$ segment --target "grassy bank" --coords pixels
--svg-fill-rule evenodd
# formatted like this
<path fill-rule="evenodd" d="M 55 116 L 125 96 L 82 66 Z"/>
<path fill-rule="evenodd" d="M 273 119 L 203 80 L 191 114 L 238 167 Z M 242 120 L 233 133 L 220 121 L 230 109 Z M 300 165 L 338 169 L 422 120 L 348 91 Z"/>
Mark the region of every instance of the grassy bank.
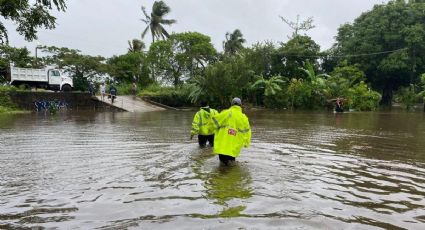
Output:
<path fill-rule="evenodd" d="M 3 113 L 24 113 L 26 112 L 18 108 L 18 106 L 14 103 L 12 101 L 9 94 L 12 92 L 15 92 L 17 89 L 15 87 L 7 86 L 0 86 L 0 114 Z"/>

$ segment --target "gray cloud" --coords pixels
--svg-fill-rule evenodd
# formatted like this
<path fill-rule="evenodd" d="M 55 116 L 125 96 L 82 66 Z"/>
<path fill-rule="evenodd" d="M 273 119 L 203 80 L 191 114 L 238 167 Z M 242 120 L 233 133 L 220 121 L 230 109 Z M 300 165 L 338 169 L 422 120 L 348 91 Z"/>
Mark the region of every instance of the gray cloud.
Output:
<path fill-rule="evenodd" d="M 363 12 L 372 9 L 373 5 L 388 2 L 381 0 L 254 0 L 166 0 L 172 11 L 168 17 L 177 20 L 177 24 L 167 27 L 169 32 L 196 31 L 210 36 L 214 45 L 218 50 L 222 50 L 222 44 L 226 32 L 230 32 L 237 28 L 241 30 L 249 46 L 258 41 L 286 42 L 292 31 L 278 16 L 280 15 L 291 20 L 295 20 L 298 13 L 302 19 L 313 16 L 316 27 L 307 33 L 325 50 L 332 45 L 339 26 L 344 23 L 351 22 Z M 87 54 L 94 55 L 110 56 L 125 53 L 128 47 L 127 41 L 135 38 L 139 38 L 146 25 L 140 20 L 143 16 L 141 9 L 142 4 L 147 7 L 149 13 L 154 0 L 73 0 L 68 2 L 68 10 L 64 13 L 54 13 L 57 18 L 57 28 L 51 31 L 47 30 L 39 30 L 39 40 L 29 43 L 24 41 L 22 37 L 17 35 L 12 24 L 8 23 L 9 36 L 11 45 L 18 46 L 28 46 L 31 51 L 37 44 L 61 46 L 78 49 Z M 149 33 L 144 40 L 148 45 L 152 41 Z"/>

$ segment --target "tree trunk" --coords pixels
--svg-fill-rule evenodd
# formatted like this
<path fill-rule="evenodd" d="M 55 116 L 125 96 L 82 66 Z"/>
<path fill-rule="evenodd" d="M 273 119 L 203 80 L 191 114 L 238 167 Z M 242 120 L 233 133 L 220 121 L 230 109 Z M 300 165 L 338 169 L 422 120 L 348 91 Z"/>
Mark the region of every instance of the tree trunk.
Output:
<path fill-rule="evenodd" d="M 179 77 L 175 75 L 174 78 L 174 86 L 176 89 L 179 83 Z"/>
<path fill-rule="evenodd" d="M 382 105 L 387 107 L 391 107 L 392 103 L 393 93 L 393 87 L 391 83 L 387 83 L 384 87 L 382 93 L 382 99 L 380 103 Z"/>

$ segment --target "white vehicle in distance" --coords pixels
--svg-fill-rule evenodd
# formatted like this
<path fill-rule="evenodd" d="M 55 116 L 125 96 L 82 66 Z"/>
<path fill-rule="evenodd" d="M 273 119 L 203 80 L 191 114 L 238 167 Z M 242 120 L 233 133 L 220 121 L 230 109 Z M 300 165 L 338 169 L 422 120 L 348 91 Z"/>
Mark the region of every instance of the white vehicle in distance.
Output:
<path fill-rule="evenodd" d="M 53 68 L 38 69 L 32 68 L 23 68 L 15 67 L 11 64 L 10 70 L 6 76 L 6 78 L 10 83 L 12 85 L 17 86 L 24 85 L 27 87 L 32 87 L 48 89 L 56 91 L 61 91 L 68 92 L 72 91 L 73 85 L 73 81 L 70 77 L 63 74 L 59 69 Z"/>

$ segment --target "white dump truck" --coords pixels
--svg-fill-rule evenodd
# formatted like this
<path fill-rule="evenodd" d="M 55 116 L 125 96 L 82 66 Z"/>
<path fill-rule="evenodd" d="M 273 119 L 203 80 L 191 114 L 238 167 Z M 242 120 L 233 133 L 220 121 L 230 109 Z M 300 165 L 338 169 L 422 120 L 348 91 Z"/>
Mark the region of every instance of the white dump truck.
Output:
<path fill-rule="evenodd" d="M 28 68 L 22 68 L 14 67 L 12 64 L 6 76 L 6 77 L 10 84 L 16 86 L 25 85 L 26 87 L 30 87 L 43 88 L 58 91 L 58 90 L 67 92 L 72 91 L 73 85 L 73 79 L 63 74 L 59 69 L 51 68 L 40 69 Z"/>

